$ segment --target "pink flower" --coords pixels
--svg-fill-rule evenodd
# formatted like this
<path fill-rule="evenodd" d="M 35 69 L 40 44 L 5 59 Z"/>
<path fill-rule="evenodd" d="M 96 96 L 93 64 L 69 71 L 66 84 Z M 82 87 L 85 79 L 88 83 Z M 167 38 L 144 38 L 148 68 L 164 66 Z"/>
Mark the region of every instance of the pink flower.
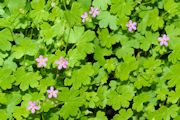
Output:
<path fill-rule="evenodd" d="M 136 22 L 132 22 L 132 20 L 128 20 L 130 21 L 125 25 L 128 27 L 128 31 L 130 32 L 134 30 L 136 30 L 136 25 L 137 23 Z"/>
<path fill-rule="evenodd" d="M 49 90 L 47 90 L 48 96 L 48 98 L 52 98 L 52 97 L 56 98 L 57 96 L 58 90 L 54 90 L 54 87 L 51 86 Z"/>
<path fill-rule="evenodd" d="M 61 70 L 63 68 L 67 68 L 68 61 L 62 57 L 60 57 L 60 59 L 55 61 L 55 65 L 56 63 L 58 65 L 58 69 Z"/>
<path fill-rule="evenodd" d="M 171 39 L 165 34 L 163 34 L 163 36 L 158 38 L 158 39 L 160 42 L 160 46 L 164 45 L 167 46 L 168 46 L 168 41 Z"/>
<path fill-rule="evenodd" d="M 45 67 L 46 65 L 47 60 L 48 62 L 48 58 L 44 58 L 41 54 L 38 59 L 37 57 L 36 60 L 38 63 L 38 67 Z"/>
<path fill-rule="evenodd" d="M 90 11 L 89 13 L 94 17 L 96 17 L 99 13 L 99 9 L 97 8 L 92 7 L 91 6 Z"/>
<path fill-rule="evenodd" d="M 81 15 L 82 20 L 83 24 L 88 16 L 88 13 L 86 12 L 85 11 L 83 15 Z"/>
<path fill-rule="evenodd" d="M 40 109 L 40 107 L 36 105 L 36 102 L 34 102 L 30 101 L 29 104 L 28 108 L 26 109 L 31 110 L 32 113 L 35 113 L 35 111 Z"/>

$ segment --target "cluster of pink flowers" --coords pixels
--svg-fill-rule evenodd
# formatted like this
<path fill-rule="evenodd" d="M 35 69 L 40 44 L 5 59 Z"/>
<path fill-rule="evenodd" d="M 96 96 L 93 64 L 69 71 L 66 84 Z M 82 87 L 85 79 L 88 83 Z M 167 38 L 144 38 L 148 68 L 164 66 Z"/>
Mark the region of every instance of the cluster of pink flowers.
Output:
<path fill-rule="evenodd" d="M 94 19 L 99 13 L 100 12 L 98 8 L 91 7 L 89 13 L 90 14 L 91 14 Z M 85 22 L 88 17 L 88 12 L 84 12 L 81 16 L 83 24 Z"/>
<path fill-rule="evenodd" d="M 164 46 L 162 45 L 167 46 L 168 46 L 168 41 L 171 39 L 165 34 L 163 34 L 161 38 L 160 36 L 158 39 L 160 42 L 160 46 Z M 132 22 L 132 20 L 128 20 L 130 21 L 125 25 L 128 27 L 128 31 L 131 32 L 136 30 L 136 27 L 137 23 L 136 22 Z"/>
<path fill-rule="evenodd" d="M 64 57 L 60 57 L 59 60 L 56 60 L 55 63 L 56 64 L 58 65 L 58 69 L 61 70 L 63 68 L 67 68 L 68 62 L 65 58 L 64 60 Z M 37 58 L 36 59 L 36 60 L 38 64 L 37 66 L 40 67 L 46 67 L 46 63 L 48 60 L 48 58 L 44 57 L 41 55 Z M 50 89 L 47 90 L 48 98 L 54 98 L 52 97 L 57 98 L 58 90 L 55 90 L 53 86 L 51 86 Z M 40 106 L 38 106 L 37 107 L 36 102 L 30 101 L 29 104 L 30 105 L 26 108 L 32 112 L 30 113 L 35 113 L 35 111 L 40 109 Z"/>
<path fill-rule="evenodd" d="M 56 63 L 58 65 L 58 69 L 61 70 L 63 68 L 67 68 L 68 62 L 67 60 L 62 57 L 60 57 L 60 59 L 55 61 L 55 65 Z M 46 67 L 46 63 L 48 60 L 48 58 L 44 57 L 41 55 L 37 58 L 36 59 L 37 63 L 38 61 L 38 65 L 36 66 L 41 67 Z"/>
<path fill-rule="evenodd" d="M 26 108 L 32 112 L 30 113 L 35 113 L 35 111 L 40 109 L 40 106 L 38 106 L 37 107 L 36 102 L 30 101 L 29 104 L 30 105 Z M 48 91 L 47 89 L 48 97 L 49 98 L 53 98 L 51 97 L 57 98 L 58 90 L 55 90 L 53 86 L 52 85 Z"/>

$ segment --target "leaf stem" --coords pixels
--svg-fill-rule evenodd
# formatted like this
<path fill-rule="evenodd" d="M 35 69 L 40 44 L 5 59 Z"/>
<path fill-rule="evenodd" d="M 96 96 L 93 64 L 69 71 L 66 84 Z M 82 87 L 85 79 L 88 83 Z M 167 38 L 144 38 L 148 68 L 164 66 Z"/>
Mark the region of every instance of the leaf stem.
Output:
<path fill-rule="evenodd" d="M 65 0 L 61 0 L 63 1 L 63 5 L 65 9 L 66 11 L 67 9 L 66 5 Z"/>
<path fill-rule="evenodd" d="M 26 66 L 25 62 L 26 58 L 26 56 L 25 54 L 23 59 L 24 63 L 24 68 Z"/>
<path fill-rule="evenodd" d="M 67 51 L 68 42 L 70 34 L 70 30 L 72 29 L 69 29 L 68 34 L 67 40 L 66 41 L 65 52 Z"/>
<path fill-rule="evenodd" d="M 162 18 L 167 15 L 168 15 L 168 12 L 166 12 L 161 15 Z"/>
<path fill-rule="evenodd" d="M 41 115 L 42 119 L 42 120 L 46 120 L 44 118 L 43 111 Z"/>
<path fill-rule="evenodd" d="M 10 30 L 13 41 L 14 40 L 15 40 L 13 32 L 11 28 L 10 27 L 6 27 Z"/>

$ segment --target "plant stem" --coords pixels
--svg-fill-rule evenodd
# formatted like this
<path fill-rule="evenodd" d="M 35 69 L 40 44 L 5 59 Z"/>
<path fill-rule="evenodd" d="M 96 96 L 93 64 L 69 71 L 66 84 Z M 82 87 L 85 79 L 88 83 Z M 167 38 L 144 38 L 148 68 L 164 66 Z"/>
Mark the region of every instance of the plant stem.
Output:
<path fill-rule="evenodd" d="M 66 5 L 65 0 L 61 0 L 63 1 L 63 5 L 65 9 L 66 11 L 67 9 Z"/>
<path fill-rule="evenodd" d="M 41 115 L 42 119 L 42 120 L 46 120 L 44 118 L 43 111 Z"/>
<path fill-rule="evenodd" d="M 72 29 L 69 29 L 68 34 L 67 40 L 66 41 L 65 52 L 67 51 L 68 42 L 70 34 L 70 30 Z"/>

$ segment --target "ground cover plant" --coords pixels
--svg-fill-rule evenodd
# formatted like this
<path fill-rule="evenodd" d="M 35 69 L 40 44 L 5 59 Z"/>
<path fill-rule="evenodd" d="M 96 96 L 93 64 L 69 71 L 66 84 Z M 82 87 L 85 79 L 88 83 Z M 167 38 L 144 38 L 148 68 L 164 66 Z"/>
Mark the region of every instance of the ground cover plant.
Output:
<path fill-rule="evenodd" d="M 180 120 L 180 16 L 180 0 L 0 0 L 0 119 L 5 120 L 104 120 L 173 120 Z"/>

